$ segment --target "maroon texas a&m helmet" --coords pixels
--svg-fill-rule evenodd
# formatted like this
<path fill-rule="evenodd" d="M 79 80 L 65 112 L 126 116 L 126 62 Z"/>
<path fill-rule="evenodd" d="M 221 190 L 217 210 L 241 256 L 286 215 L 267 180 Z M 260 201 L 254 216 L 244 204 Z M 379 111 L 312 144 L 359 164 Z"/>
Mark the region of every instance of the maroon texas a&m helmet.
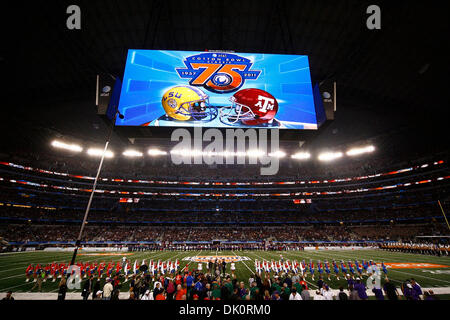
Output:
<path fill-rule="evenodd" d="M 222 107 L 220 111 L 220 120 L 227 124 L 234 124 L 240 121 L 242 123 L 246 125 L 258 125 L 270 122 L 275 116 L 278 110 L 278 103 L 275 97 L 263 90 L 253 88 L 243 89 L 235 93 L 230 99 L 232 106 Z"/>

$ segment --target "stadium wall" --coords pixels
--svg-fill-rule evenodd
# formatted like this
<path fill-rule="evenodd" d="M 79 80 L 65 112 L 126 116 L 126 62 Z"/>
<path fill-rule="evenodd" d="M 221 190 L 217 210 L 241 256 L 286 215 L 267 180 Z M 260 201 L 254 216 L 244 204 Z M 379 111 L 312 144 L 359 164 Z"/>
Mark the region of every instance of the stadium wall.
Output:
<path fill-rule="evenodd" d="M 378 247 L 372 246 L 361 247 L 359 246 L 318 246 L 314 247 L 308 246 L 309 247 L 304 247 L 305 252 L 306 251 L 319 250 L 369 250 L 378 249 Z"/>
<path fill-rule="evenodd" d="M 83 248 L 79 248 L 79 252 L 85 251 L 94 252 L 127 252 L 129 248 L 125 247 L 96 247 L 85 247 L 87 248 L 81 247 Z M 44 249 L 43 250 L 43 251 L 56 252 L 73 252 L 75 248 L 73 247 L 61 248 L 63 247 L 49 247 Z"/>

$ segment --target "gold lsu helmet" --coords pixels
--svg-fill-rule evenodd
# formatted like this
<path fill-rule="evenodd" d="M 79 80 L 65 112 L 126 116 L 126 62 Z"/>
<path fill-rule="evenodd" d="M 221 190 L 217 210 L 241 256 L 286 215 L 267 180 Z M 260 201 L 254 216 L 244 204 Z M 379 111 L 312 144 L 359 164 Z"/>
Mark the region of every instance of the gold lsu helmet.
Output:
<path fill-rule="evenodd" d="M 162 98 L 162 104 L 167 116 L 173 119 L 184 121 L 194 120 L 195 121 L 211 121 L 216 117 L 218 112 L 217 109 L 209 104 L 209 96 L 207 95 L 201 90 L 192 86 L 182 85 L 173 87 L 165 92 Z"/>

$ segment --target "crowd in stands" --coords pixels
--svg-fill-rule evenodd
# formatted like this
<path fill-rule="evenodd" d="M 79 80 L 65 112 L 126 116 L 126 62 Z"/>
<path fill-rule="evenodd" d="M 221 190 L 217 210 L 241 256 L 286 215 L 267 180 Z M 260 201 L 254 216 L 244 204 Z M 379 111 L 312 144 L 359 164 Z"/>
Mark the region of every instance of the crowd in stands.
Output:
<path fill-rule="evenodd" d="M 88 221 L 98 223 L 104 222 L 109 223 L 118 223 L 137 222 L 168 225 L 188 223 L 193 224 L 237 224 L 241 223 L 260 224 L 288 224 L 297 223 L 309 225 L 316 223 L 329 224 L 342 222 L 357 225 L 369 221 L 373 224 L 375 220 L 387 224 L 392 220 L 411 221 L 422 218 L 428 221 L 435 221 L 432 219 L 442 219 L 437 204 L 432 207 L 392 208 L 373 210 L 364 210 L 338 211 L 332 212 L 307 209 L 280 210 L 265 212 L 260 207 L 261 213 L 255 208 L 254 212 L 236 210 L 232 211 L 217 211 L 212 208 L 205 212 L 185 209 L 181 211 L 167 208 L 160 211 L 133 210 L 126 207 L 112 209 L 107 211 L 91 210 Z M 22 207 L 0 206 L 1 216 L 5 219 L 10 218 L 12 222 L 31 219 L 34 223 L 44 219 L 46 223 L 55 223 L 67 220 L 82 221 L 85 209 L 81 206 L 78 210 L 62 209 L 26 208 Z"/>
<path fill-rule="evenodd" d="M 376 226 L 331 226 L 309 227 L 286 226 L 272 227 L 235 227 L 231 226 L 217 227 L 201 227 L 115 226 L 92 226 L 88 224 L 84 231 L 83 240 L 103 242 L 110 241 L 135 242 L 158 242 L 165 244 L 176 242 L 189 242 L 204 241 L 211 242 L 215 240 L 222 241 L 255 241 L 260 242 L 267 241 L 271 242 L 340 241 L 415 241 L 417 235 L 444 235 L 449 233 L 444 224 L 403 225 L 396 225 L 380 228 Z M 19 225 L 0 225 L 0 236 L 10 242 L 30 242 L 75 241 L 79 231 L 79 225 L 44 225 L 23 224 Z"/>

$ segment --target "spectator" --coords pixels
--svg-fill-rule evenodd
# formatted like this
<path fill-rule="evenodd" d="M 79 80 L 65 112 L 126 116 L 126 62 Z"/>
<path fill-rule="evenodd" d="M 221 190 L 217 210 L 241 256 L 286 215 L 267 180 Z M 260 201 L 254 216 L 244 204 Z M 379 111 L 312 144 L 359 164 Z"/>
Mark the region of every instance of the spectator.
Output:
<path fill-rule="evenodd" d="M 65 298 L 67 290 L 66 279 L 64 275 L 62 275 L 61 280 L 59 284 L 58 296 L 58 300 L 61 301 L 65 300 Z"/>
<path fill-rule="evenodd" d="M 401 289 L 406 300 L 416 300 L 413 294 L 413 288 L 410 282 L 408 281 L 407 281 L 403 283 Z"/>
<path fill-rule="evenodd" d="M 391 283 L 388 277 L 385 278 L 385 283 L 383 289 L 386 294 L 387 298 L 390 300 L 398 300 L 400 295 L 399 294 L 395 285 Z"/>
<path fill-rule="evenodd" d="M 106 278 L 106 282 L 103 288 L 103 300 L 111 300 L 112 293 L 114 289 L 110 278 Z"/>
<path fill-rule="evenodd" d="M 93 295 L 93 300 L 102 300 L 103 291 L 99 290 L 97 290 L 95 295 Z"/>
<path fill-rule="evenodd" d="M 187 293 L 186 286 L 186 284 L 181 285 L 180 283 L 177 287 L 177 290 L 175 296 L 175 300 L 183 300 L 183 296 L 185 297 Z"/>
<path fill-rule="evenodd" d="M 151 291 L 149 290 L 147 290 L 142 297 L 141 300 L 152 300 L 150 297 Z"/>
<path fill-rule="evenodd" d="M 279 292 L 276 290 L 275 290 L 272 295 L 272 300 L 281 300 L 281 298 Z"/>
<path fill-rule="evenodd" d="M 421 300 L 421 296 L 423 293 L 420 285 L 416 282 L 414 278 L 411 278 L 412 291 L 413 299 L 416 300 Z"/>
<path fill-rule="evenodd" d="M 166 300 L 166 294 L 163 288 L 162 291 L 160 293 L 156 295 L 155 300 Z"/>
<path fill-rule="evenodd" d="M 302 300 L 302 298 L 300 294 L 298 294 L 296 288 L 293 288 L 291 293 L 289 297 L 289 300 Z"/>
<path fill-rule="evenodd" d="M 8 291 L 6 295 L 2 300 L 14 300 L 14 297 L 12 297 L 12 291 Z"/>
<path fill-rule="evenodd" d="M 372 288 L 372 292 L 374 293 L 377 300 L 384 300 L 384 298 L 383 291 L 379 285 L 377 285 L 375 280 L 373 280 L 372 283 L 375 286 Z"/>
<path fill-rule="evenodd" d="M 168 283 L 167 288 L 167 300 L 173 300 L 175 292 L 175 287 L 174 282 L 170 280 Z"/>
<path fill-rule="evenodd" d="M 92 299 L 94 300 L 96 297 L 98 292 L 101 291 L 100 288 L 100 280 L 94 280 L 93 290 L 92 293 L 93 291 Z M 101 293 L 103 293 L 102 291 Z"/>
<path fill-rule="evenodd" d="M 131 290 L 129 297 L 128 301 L 129 300 L 136 300 L 136 297 L 134 292 L 132 291 Z"/>
<path fill-rule="evenodd" d="M 301 295 L 302 300 L 309 300 L 311 299 L 309 291 L 307 288 L 308 287 L 304 284 L 302 284 L 302 288 Z"/>
<path fill-rule="evenodd" d="M 356 278 L 356 285 L 355 283 L 354 288 L 358 293 L 358 295 L 361 300 L 367 300 L 368 298 L 366 291 L 366 288 L 364 284 L 362 283 L 360 277 Z"/>
<path fill-rule="evenodd" d="M 222 261 L 222 272 L 224 276 L 226 272 L 226 262 L 224 258 Z"/>
<path fill-rule="evenodd" d="M 85 282 L 83 286 L 82 294 L 83 300 L 87 300 L 89 296 L 93 290 L 94 285 L 93 276 L 91 275 Z"/>
<path fill-rule="evenodd" d="M 215 280 L 212 285 L 212 295 L 211 295 L 213 300 L 221 300 L 221 290 L 219 285 Z"/>
<path fill-rule="evenodd" d="M 439 300 L 439 298 L 434 294 L 433 290 L 430 290 L 428 291 L 429 295 L 429 299 L 427 300 Z"/>
<path fill-rule="evenodd" d="M 317 290 L 316 293 L 315 297 L 314 295 L 314 300 L 325 300 L 324 296 L 321 294 L 320 290 Z"/>
<path fill-rule="evenodd" d="M 323 289 L 322 294 L 324 298 L 324 300 L 333 300 L 334 295 L 333 294 L 328 285 L 325 284 L 324 287 L 324 291 Z"/>
<path fill-rule="evenodd" d="M 352 284 L 349 288 L 350 293 L 349 300 L 360 300 L 360 298 L 357 290 L 355 289 L 353 285 Z"/>
<path fill-rule="evenodd" d="M 163 293 L 164 289 L 162 287 L 160 282 L 158 281 L 156 281 L 154 285 L 153 296 L 155 301 L 157 296 Z"/>
<path fill-rule="evenodd" d="M 116 288 L 112 291 L 111 300 L 115 300 L 115 301 L 119 300 L 120 290 Z"/>
<path fill-rule="evenodd" d="M 344 290 L 343 286 L 340 286 L 339 289 L 339 293 L 337 297 L 337 300 L 345 301 L 348 300 L 348 296 L 344 291 Z"/>

